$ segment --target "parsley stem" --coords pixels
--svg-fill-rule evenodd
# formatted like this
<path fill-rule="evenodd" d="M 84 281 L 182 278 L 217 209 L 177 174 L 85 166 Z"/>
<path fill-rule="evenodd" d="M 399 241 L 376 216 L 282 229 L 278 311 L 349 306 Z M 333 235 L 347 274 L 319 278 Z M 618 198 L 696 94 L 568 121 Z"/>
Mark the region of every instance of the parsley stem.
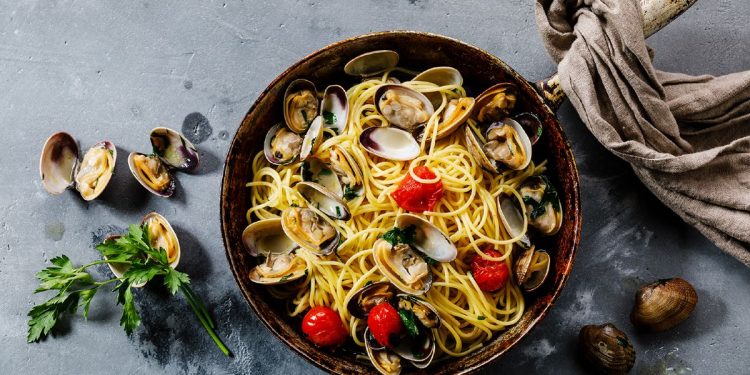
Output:
<path fill-rule="evenodd" d="M 231 352 L 229 350 L 218 336 L 212 327 L 212 323 L 210 323 L 210 319 L 207 319 L 207 313 L 196 304 L 196 300 L 192 298 L 191 291 L 189 291 L 189 288 L 183 285 L 179 287 L 186 299 L 186 300 L 193 311 L 207 332 L 225 356 L 231 356 Z"/>
<path fill-rule="evenodd" d="M 188 296 L 198 308 L 199 311 L 203 314 L 204 318 L 209 324 L 211 328 L 215 328 L 215 324 L 201 300 L 195 294 L 192 290 L 188 285 L 183 285 L 183 291 L 186 295 L 186 299 Z"/>

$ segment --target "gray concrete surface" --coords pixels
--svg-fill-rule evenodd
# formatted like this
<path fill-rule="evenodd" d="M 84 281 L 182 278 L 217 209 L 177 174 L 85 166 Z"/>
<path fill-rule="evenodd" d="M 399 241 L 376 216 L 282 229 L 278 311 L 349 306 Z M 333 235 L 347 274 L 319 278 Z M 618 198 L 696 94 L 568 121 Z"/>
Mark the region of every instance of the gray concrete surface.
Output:
<path fill-rule="evenodd" d="M 448 35 L 484 48 L 501 57 L 531 80 L 541 78 L 555 70 L 536 35 L 531 0 L 497 1 L 368 0 L 306 1 L 4 1 L 0 1 L 0 227 L 0 373 L 45 374 L 87 374 L 238 373 L 291 374 L 319 372 L 269 334 L 245 304 L 229 272 L 220 237 L 218 208 L 221 168 L 232 135 L 255 97 L 277 74 L 305 55 L 329 43 L 369 31 L 409 28 Z M 750 271 L 724 254 L 658 202 L 639 183 L 626 164 L 607 153 L 590 135 L 568 104 L 559 113 L 573 145 L 581 173 L 584 213 L 583 236 L 574 272 L 562 297 L 545 321 L 529 337 L 483 373 L 580 373 L 574 354 L 577 333 L 581 325 L 613 321 L 630 335 L 639 353 L 634 374 L 735 374 L 748 373 L 750 332 Z M 47 264 L 49 258 L 64 253 L 81 263 L 98 256 L 91 246 L 104 233 L 136 221 L 149 210 L 160 211 L 174 223 L 185 249 L 181 267 L 192 275 L 196 291 L 203 296 L 218 320 L 219 331 L 236 355 L 232 360 L 221 356 L 182 301 L 150 288 L 137 293 L 144 325 L 129 339 L 118 325 L 119 311 L 106 293 L 95 300 L 87 323 L 78 317 L 66 321 L 59 336 L 34 345 L 25 344 L 26 311 L 44 297 L 31 294 L 36 284 L 33 274 Z M 148 131 L 159 124 L 184 130 L 199 142 L 204 164 L 196 175 L 179 174 L 179 192 L 169 201 L 151 196 L 133 181 L 122 156 L 114 179 L 102 199 L 84 204 L 72 191 L 56 198 L 43 192 L 36 167 L 43 140 L 54 131 L 65 130 L 76 136 L 84 148 L 106 138 L 118 144 L 120 155 L 148 149 Z M 651 40 L 658 69 L 717 74 L 750 68 L 750 3 L 742 0 L 701 2 Z M 693 282 L 701 299 L 692 318 L 672 331 L 659 334 L 635 334 L 627 320 L 635 289 L 644 281 L 679 275 Z M 96 272 L 102 278 L 108 271 L 100 267 Z"/>

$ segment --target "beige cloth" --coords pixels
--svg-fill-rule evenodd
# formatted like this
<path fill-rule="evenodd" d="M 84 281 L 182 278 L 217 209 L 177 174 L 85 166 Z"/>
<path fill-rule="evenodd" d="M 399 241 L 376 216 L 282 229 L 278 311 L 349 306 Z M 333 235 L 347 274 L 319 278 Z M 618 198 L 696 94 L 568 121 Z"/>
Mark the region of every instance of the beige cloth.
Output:
<path fill-rule="evenodd" d="M 536 9 L 537 24 L 548 51 L 557 62 L 562 87 L 583 121 L 598 140 L 613 153 L 631 164 L 636 174 L 655 195 L 688 223 L 694 226 L 721 248 L 750 267 L 750 70 L 719 77 L 686 75 L 655 70 L 644 40 L 639 0 L 537 0 Z M 697 50 L 694 55 L 683 58 L 702 58 Z"/>

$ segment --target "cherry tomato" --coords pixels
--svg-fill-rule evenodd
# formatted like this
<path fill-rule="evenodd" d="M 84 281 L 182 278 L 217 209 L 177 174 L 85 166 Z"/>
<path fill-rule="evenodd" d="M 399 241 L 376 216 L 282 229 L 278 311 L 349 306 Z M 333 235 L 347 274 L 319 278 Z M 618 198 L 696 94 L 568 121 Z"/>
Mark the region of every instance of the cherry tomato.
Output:
<path fill-rule="evenodd" d="M 498 291 L 504 287 L 509 277 L 509 270 L 505 262 L 497 261 L 491 261 L 483 258 L 478 254 L 472 259 L 471 268 L 473 277 L 481 290 L 487 292 L 494 292 Z M 481 250 L 489 256 L 496 258 L 502 255 L 491 247 L 487 247 Z"/>
<path fill-rule="evenodd" d="M 420 213 L 433 210 L 436 204 L 443 197 L 443 186 L 441 181 L 429 184 L 424 184 L 412 179 L 411 174 L 407 174 L 399 184 L 398 188 L 390 195 L 401 208 L 411 212 Z M 426 166 L 419 166 L 414 168 L 414 174 L 420 178 L 427 179 L 433 179 L 437 176 Z"/>
<path fill-rule="evenodd" d="M 310 309 L 303 319 L 302 324 L 302 331 L 315 345 L 322 347 L 337 346 L 342 344 L 346 341 L 348 334 L 338 314 L 330 308 L 325 306 L 317 306 Z"/>
<path fill-rule="evenodd" d="M 404 328 L 401 319 L 396 310 L 389 302 L 382 302 L 371 309 L 368 316 L 367 324 L 371 333 L 378 343 L 387 347 L 392 348 L 396 343 Z"/>

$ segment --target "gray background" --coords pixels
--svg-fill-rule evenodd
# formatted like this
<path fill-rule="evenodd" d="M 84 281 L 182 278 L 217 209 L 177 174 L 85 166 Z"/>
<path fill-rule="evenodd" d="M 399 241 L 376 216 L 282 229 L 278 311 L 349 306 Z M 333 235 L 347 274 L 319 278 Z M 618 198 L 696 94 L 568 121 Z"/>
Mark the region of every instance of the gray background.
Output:
<path fill-rule="evenodd" d="M 253 100 L 273 78 L 298 59 L 331 42 L 376 30 L 411 29 L 440 33 L 477 45 L 501 57 L 528 79 L 540 79 L 555 70 L 536 33 L 531 0 L 501 1 L 302 1 L 280 0 L 235 2 L 210 1 L 0 1 L 0 166 L 0 337 L 0 372 L 37 373 L 240 373 L 289 374 L 318 372 L 269 333 L 245 304 L 228 269 L 220 237 L 218 209 L 221 167 L 232 136 Z M 651 196 L 624 163 L 607 153 L 592 137 L 569 105 L 559 112 L 580 167 L 584 215 L 583 234 L 574 272 L 561 298 L 543 323 L 505 357 L 488 367 L 486 373 L 581 372 L 575 358 L 576 336 L 581 325 L 611 321 L 628 332 L 638 351 L 635 373 L 747 373 L 750 357 L 746 345 L 750 340 L 750 271 L 720 251 Z M 112 295 L 97 296 L 88 323 L 77 317 L 66 321 L 59 336 L 39 344 L 25 344 L 27 310 L 45 297 L 31 294 L 36 284 L 33 274 L 62 252 L 81 263 L 98 257 L 92 246 L 102 235 L 137 221 L 151 209 L 166 215 L 175 226 L 184 248 L 181 268 L 193 276 L 195 290 L 204 297 L 219 322 L 219 332 L 236 356 L 229 360 L 220 354 L 181 299 L 171 299 L 157 287 L 137 293 L 144 324 L 129 339 L 118 325 L 119 315 Z M 648 42 L 656 51 L 657 68 L 696 74 L 721 74 L 750 68 L 749 1 L 702 1 Z M 104 138 L 116 142 L 120 156 L 117 173 L 103 197 L 86 204 L 72 192 L 55 197 L 43 192 L 37 170 L 38 155 L 45 137 L 58 130 L 70 131 L 85 149 Z M 129 151 L 149 151 L 148 131 L 157 124 L 182 129 L 197 141 L 204 162 L 196 175 L 180 174 L 177 195 L 168 200 L 149 195 L 132 178 L 124 161 Z M 701 301 L 690 320 L 672 331 L 659 334 L 635 334 L 627 319 L 636 287 L 645 281 L 679 275 L 694 283 Z M 104 267 L 94 270 L 100 278 L 109 275 Z"/>

